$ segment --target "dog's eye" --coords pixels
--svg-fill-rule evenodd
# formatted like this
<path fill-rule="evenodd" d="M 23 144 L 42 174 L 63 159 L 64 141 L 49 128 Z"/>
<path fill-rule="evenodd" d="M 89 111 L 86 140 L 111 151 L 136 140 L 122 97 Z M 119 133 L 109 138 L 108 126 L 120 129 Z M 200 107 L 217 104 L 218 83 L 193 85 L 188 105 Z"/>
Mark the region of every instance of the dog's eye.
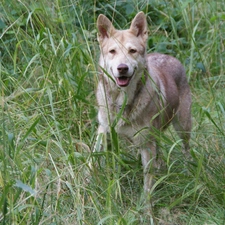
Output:
<path fill-rule="evenodd" d="M 137 52 L 137 50 L 135 49 L 130 49 L 129 52 L 131 54 L 133 54 Z"/>
<path fill-rule="evenodd" d="M 112 49 L 108 51 L 110 52 L 108 53 L 114 54 L 117 52 L 113 49 Z"/>

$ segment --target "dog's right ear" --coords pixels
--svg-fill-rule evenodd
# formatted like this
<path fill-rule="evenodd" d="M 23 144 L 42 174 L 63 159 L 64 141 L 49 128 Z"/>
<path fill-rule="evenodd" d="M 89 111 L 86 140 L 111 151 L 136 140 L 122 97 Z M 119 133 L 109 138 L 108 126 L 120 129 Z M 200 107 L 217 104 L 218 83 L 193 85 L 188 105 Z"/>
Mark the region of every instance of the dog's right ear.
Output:
<path fill-rule="evenodd" d="M 112 35 L 115 30 L 114 25 L 113 27 L 112 23 L 105 15 L 101 14 L 98 17 L 97 21 L 98 35 L 98 41 L 101 42 L 106 38 L 108 38 Z"/>

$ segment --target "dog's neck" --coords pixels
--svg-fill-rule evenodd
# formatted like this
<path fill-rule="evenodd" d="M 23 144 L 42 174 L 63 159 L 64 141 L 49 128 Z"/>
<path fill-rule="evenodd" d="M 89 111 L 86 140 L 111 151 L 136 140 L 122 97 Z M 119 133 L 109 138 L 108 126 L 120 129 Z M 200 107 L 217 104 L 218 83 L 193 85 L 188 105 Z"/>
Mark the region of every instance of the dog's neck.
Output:
<path fill-rule="evenodd" d="M 101 77 L 105 91 L 108 93 L 104 96 L 107 96 L 107 102 L 108 106 L 118 112 L 119 111 L 124 108 L 125 111 L 130 111 L 132 103 L 137 99 L 142 88 L 145 84 L 146 78 L 147 80 L 147 71 L 146 69 L 141 72 L 144 75 L 140 76 L 137 73 L 136 76 L 141 78 L 136 82 L 131 82 L 129 86 L 125 87 L 122 88 L 117 86 L 115 82 L 114 82 L 109 78 L 104 76 L 104 74 L 101 74 Z"/>

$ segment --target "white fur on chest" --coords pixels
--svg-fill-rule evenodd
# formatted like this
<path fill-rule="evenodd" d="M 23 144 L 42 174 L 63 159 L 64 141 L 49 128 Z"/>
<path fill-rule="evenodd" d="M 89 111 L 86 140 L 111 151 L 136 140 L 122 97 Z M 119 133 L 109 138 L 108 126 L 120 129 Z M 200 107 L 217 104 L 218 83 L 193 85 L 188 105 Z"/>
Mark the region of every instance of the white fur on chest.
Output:
<path fill-rule="evenodd" d="M 157 100 L 153 99 L 157 96 L 155 90 L 149 86 L 152 82 L 152 79 L 147 79 L 146 84 L 141 87 L 141 92 L 137 97 L 137 83 L 139 82 L 134 82 L 135 85 L 129 87 L 121 89 L 113 86 L 113 84 L 104 86 L 104 82 L 100 81 L 98 86 L 97 93 L 97 98 L 99 107 L 98 118 L 100 125 L 99 132 L 109 132 L 109 126 L 115 125 L 116 132 L 125 136 L 132 138 L 140 130 L 144 127 L 149 127 L 150 125 L 151 111 L 150 113 L 151 104 L 156 105 Z M 151 112 L 154 114 L 154 111 Z M 153 108 L 157 109 L 156 107 Z"/>

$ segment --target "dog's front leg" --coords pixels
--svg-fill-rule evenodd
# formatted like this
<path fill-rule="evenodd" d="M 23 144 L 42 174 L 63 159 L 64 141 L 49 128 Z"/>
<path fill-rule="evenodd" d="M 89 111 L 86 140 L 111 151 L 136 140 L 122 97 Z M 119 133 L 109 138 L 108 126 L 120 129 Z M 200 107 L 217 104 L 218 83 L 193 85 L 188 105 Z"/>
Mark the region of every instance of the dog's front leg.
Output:
<path fill-rule="evenodd" d="M 152 220 L 153 218 L 154 223 L 152 224 L 155 224 L 156 223 L 152 209 L 152 201 L 150 193 L 152 192 L 151 188 L 153 187 L 154 181 L 154 167 L 157 165 L 156 160 L 156 147 L 154 143 L 152 143 L 148 146 L 141 150 L 141 156 L 143 168 L 144 176 L 144 201 L 146 204 L 146 206 L 145 211 L 148 216 L 149 214 Z"/>
<path fill-rule="evenodd" d="M 102 151 L 107 145 L 107 133 L 103 126 L 99 125 L 96 140 L 95 138 L 94 146 L 92 152 L 93 153 Z M 93 159 L 91 156 L 91 158 L 88 164 L 89 164 L 90 169 L 93 169 L 94 161 L 93 163 Z"/>
<path fill-rule="evenodd" d="M 95 143 L 94 147 L 93 152 L 97 152 L 103 150 L 103 149 L 106 145 L 106 137 L 107 129 L 105 128 L 101 125 L 99 125 L 97 135 L 95 142 Z"/>
<path fill-rule="evenodd" d="M 153 171 L 154 173 L 154 168 L 157 167 L 157 163 L 156 158 L 157 157 L 156 150 L 156 146 L 154 142 L 150 142 L 152 143 L 150 144 L 143 149 L 141 151 L 141 156 L 143 168 L 144 178 L 144 191 L 147 193 L 149 193 L 151 189 L 152 185 L 153 186 L 154 181 L 153 177 L 154 177 Z"/>
<path fill-rule="evenodd" d="M 143 168 L 144 178 L 144 191 L 147 193 L 149 193 L 151 188 L 153 184 L 153 175 L 151 170 L 152 165 L 152 161 L 150 157 L 150 149 L 145 149 L 141 150 L 141 156 Z"/>

